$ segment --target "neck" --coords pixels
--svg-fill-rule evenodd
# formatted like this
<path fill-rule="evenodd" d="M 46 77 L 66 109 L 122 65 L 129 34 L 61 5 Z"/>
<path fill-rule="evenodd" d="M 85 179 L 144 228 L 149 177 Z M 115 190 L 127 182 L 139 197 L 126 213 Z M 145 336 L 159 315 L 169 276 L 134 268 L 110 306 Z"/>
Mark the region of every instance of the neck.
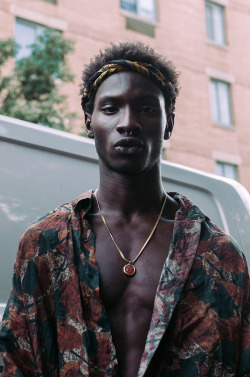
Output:
<path fill-rule="evenodd" d="M 135 175 L 128 175 L 107 171 L 104 169 L 100 169 L 100 186 L 98 190 L 98 198 L 99 198 L 103 208 L 108 209 L 108 208 L 119 211 L 125 215 L 129 215 L 135 212 L 155 211 L 156 207 L 158 209 L 162 202 L 165 195 L 165 192 L 162 184 L 160 170 L 160 166 L 150 171 Z"/>

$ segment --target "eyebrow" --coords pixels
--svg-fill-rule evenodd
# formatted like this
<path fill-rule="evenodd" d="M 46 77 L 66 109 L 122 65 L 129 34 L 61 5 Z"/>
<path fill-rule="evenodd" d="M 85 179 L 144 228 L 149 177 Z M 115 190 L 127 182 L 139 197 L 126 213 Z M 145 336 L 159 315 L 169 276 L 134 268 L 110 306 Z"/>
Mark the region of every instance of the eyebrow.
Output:
<path fill-rule="evenodd" d="M 119 94 L 115 95 L 116 94 L 112 95 L 104 95 L 99 98 L 99 101 L 102 102 L 113 100 L 119 100 L 120 96 L 121 97 L 123 96 Z M 150 94 L 145 94 L 147 95 L 145 95 L 143 94 L 138 96 L 139 99 L 147 100 L 145 99 L 154 100 L 158 100 L 158 97 L 156 95 Z"/>

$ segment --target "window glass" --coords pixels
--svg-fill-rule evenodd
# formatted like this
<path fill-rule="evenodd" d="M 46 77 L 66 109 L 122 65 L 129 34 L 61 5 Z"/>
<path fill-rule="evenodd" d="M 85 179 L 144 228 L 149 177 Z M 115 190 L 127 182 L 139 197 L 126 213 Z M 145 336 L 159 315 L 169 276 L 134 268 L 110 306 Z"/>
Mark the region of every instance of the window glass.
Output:
<path fill-rule="evenodd" d="M 224 7 L 220 5 L 213 2 L 207 1 L 206 2 L 206 24 L 207 38 L 212 41 L 220 45 L 225 45 L 226 43 L 225 32 L 224 11 Z"/>
<path fill-rule="evenodd" d="M 214 123 L 220 123 L 226 125 L 232 125 L 232 112 L 231 105 L 230 86 L 228 83 L 218 80 L 212 79 L 210 87 L 211 99 L 211 105 L 212 119 Z"/>
<path fill-rule="evenodd" d="M 229 86 L 227 83 L 221 82 L 217 82 L 218 92 L 219 113 L 219 122 L 223 123 L 224 124 L 231 124 L 231 118 L 230 99 L 230 91 Z"/>
<path fill-rule="evenodd" d="M 212 14 L 212 8 L 210 4 L 206 4 L 206 27 L 207 35 L 208 39 L 213 40 L 213 31 Z"/>
<path fill-rule="evenodd" d="M 121 8 L 129 11 L 137 13 L 135 12 L 137 12 L 136 1 L 137 0 L 121 0 Z"/>
<path fill-rule="evenodd" d="M 132 12 L 143 18 L 153 20 L 157 19 L 156 18 L 156 13 L 155 0 L 121 0 L 121 8 L 128 11 Z"/>
<path fill-rule="evenodd" d="M 212 119 L 214 123 L 220 122 L 219 121 L 219 108 L 217 88 L 216 82 L 213 80 L 211 80 L 211 103 Z"/>
<path fill-rule="evenodd" d="M 155 15 L 155 7 L 154 0 L 138 0 L 138 15 L 142 16 L 142 17 L 154 20 L 156 18 Z"/>
<path fill-rule="evenodd" d="M 214 28 L 213 33 L 213 40 L 219 44 L 225 44 L 224 29 L 224 9 L 222 6 L 218 5 L 214 5 L 213 8 L 213 24 Z"/>
<path fill-rule="evenodd" d="M 16 56 L 17 61 L 18 60 L 22 58 L 27 57 L 31 54 L 31 46 L 35 41 L 37 36 L 41 34 L 44 31 L 45 27 L 41 25 L 28 21 L 22 19 L 18 19 L 16 20 L 15 31 L 15 40 L 19 45 L 20 46 L 18 52 Z"/>
<path fill-rule="evenodd" d="M 223 176 L 223 164 L 219 162 L 216 162 L 216 174 L 220 176 Z"/>
<path fill-rule="evenodd" d="M 236 180 L 238 179 L 237 168 L 237 166 L 232 164 L 216 161 L 216 173 L 217 175 L 229 178 Z"/>

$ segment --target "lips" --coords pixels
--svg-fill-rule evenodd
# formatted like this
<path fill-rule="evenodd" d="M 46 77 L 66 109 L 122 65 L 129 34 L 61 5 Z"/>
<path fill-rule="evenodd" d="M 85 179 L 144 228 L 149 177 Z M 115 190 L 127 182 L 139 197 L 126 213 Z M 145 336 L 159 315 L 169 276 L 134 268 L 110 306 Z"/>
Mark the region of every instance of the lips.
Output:
<path fill-rule="evenodd" d="M 128 138 L 123 138 L 117 141 L 114 146 L 117 151 L 123 153 L 131 154 L 140 152 L 142 149 L 144 145 L 142 141 L 136 138 L 130 137 Z"/>

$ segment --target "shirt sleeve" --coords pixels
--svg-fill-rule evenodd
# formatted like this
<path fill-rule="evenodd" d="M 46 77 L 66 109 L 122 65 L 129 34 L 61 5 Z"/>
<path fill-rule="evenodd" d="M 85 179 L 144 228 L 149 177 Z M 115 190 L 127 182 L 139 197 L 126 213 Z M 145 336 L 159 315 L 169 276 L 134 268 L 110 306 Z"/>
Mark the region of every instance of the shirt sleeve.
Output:
<path fill-rule="evenodd" d="M 241 349 L 239 357 L 238 371 L 237 376 L 240 377 L 245 377 L 250 376 L 250 283 L 249 274 L 247 268 L 247 261 L 246 263 L 246 276 L 244 288 L 244 293 L 242 303 L 242 311 L 241 340 L 241 344 L 240 349 Z"/>
<path fill-rule="evenodd" d="M 1 326 L 0 333 L 0 350 L 4 363 L 4 365 L 2 377 L 21 377 L 25 376 L 29 377 L 38 376 L 31 338 L 27 324 L 25 296 L 22 289 L 21 281 L 26 272 L 25 269 L 25 264 L 27 264 L 27 260 L 25 260 L 25 254 L 24 250 L 27 245 L 26 241 L 28 236 L 26 231 L 20 242 L 14 269 L 12 288 L 9 300 L 6 307 Z"/>

